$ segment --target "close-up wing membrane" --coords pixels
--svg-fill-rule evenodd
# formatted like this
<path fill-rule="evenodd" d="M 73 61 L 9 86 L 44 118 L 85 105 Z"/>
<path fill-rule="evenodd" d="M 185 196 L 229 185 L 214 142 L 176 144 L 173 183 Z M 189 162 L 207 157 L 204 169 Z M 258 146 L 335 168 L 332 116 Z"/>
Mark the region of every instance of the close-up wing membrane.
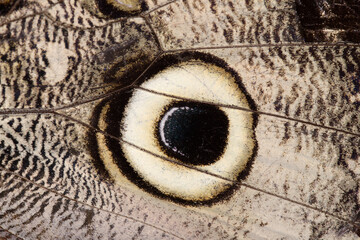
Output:
<path fill-rule="evenodd" d="M 0 5 L 0 239 L 358 239 L 360 235 L 360 113 L 360 75 L 359 16 L 360 5 L 357 1 L 261 0 L 240 1 L 206 0 L 74 0 L 42 1 L 4 0 Z"/>

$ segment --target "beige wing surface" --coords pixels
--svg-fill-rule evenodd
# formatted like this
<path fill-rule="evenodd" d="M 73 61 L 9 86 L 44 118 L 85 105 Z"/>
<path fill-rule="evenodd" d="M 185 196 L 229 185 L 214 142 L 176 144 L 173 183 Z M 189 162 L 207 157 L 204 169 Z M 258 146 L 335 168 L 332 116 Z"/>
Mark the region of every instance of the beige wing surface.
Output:
<path fill-rule="evenodd" d="M 308 36 L 321 31 L 301 24 L 300 5 L 292 1 L 251 1 L 181 0 L 114 1 L 110 0 L 18 1 L 0 1 L 0 238 L 18 239 L 358 239 L 360 233 L 359 150 L 360 142 L 360 79 L 359 75 L 360 47 L 347 35 L 338 35 L 340 30 L 328 29 L 319 40 Z M 161 137 L 162 120 L 180 109 L 199 109 L 220 112 L 228 124 L 225 147 L 212 161 L 207 162 L 207 151 L 193 144 L 201 152 L 192 156 L 205 162 L 193 163 L 162 150 L 156 139 Z"/>

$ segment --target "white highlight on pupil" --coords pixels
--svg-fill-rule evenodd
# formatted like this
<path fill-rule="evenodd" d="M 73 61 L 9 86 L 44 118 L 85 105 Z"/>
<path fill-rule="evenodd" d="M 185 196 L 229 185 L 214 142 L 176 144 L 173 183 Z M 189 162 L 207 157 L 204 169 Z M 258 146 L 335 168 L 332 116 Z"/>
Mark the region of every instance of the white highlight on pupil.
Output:
<path fill-rule="evenodd" d="M 142 88 L 198 101 L 203 101 L 215 104 L 226 104 L 250 108 L 245 96 L 238 86 L 234 77 L 222 68 L 199 60 L 195 60 L 174 65 L 160 72 L 142 84 Z M 199 201 L 210 200 L 226 190 L 231 186 L 229 182 L 185 166 L 173 163 L 140 150 L 125 143 L 120 143 L 125 157 L 136 173 L 153 186 L 165 194 L 186 200 Z M 174 103 L 176 99 L 141 90 L 136 88 L 126 107 L 122 121 L 121 135 L 125 140 L 162 157 L 169 158 L 161 149 L 156 138 L 157 123 L 164 124 L 177 108 L 171 109 L 160 122 L 164 109 Z M 224 177 L 231 180 L 236 180 L 238 176 L 244 169 L 253 152 L 254 145 L 253 121 L 251 113 L 234 109 L 220 108 L 229 119 L 229 126 L 228 143 L 218 161 L 208 165 L 196 166 L 196 168 Z M 166 141 L 164 133 L 161 133 L 161 138 Z M 170 159 L 180 162 L 175 158 Z"/>
<path fill-rule="evenodd" d="M 171 145 L 168 141 L 165 136 L 165 134 L 163 130 L 165 128 L 165 124 L 169 118 L 170 117 L 171 117 L 173 113 L 180 109 L 180 110 L 183 109 L 187 110 L 191 108 L 188 107 L 175 107 L 169 110 L 169 111 L 165 113 L 164 117 L 161 119 L 160 124 L 160 136 L 163 143 L 168 147 L 172 149 L 178 153 L 179 154 L 183 156 L 185 156 L 185 154 L 184 154 L 175 147 L 177 146 L 171 146 Z"/>

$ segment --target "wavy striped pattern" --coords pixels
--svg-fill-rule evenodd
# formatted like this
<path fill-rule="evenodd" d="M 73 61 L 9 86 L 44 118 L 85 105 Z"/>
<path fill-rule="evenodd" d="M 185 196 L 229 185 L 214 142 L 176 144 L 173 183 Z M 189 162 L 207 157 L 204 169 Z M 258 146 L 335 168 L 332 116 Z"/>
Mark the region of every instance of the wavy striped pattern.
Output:
<path fill-rule="evenodd" d="M 261 239 L 358 239 L 360 232 L 360 167 L 359 163 L 360 129 L 360 79 L 359 75 L 360 45 L 353 43 L 309 43 L 304 40 L 295 1 L 257 0 L 231 1 L 203 0 L 147 1 L 149 10 L 138 16 L 113 20 L 100 18 L 82 1 L 65 0 L 61 1 L 27 1 L 25 6 L 0 18 L 0 239 Z M 245 88 L 255 101 L 259 121 L 255 132 L 259 150 L 250 174 L 238 187 L 231 198 L 210 207 L 185 207 L 153 197 L 127 182 L 117 185 L 110 181 L 97 166 L 89 148 L 88 136 L 92 131 L 109 136 L 92 125 L 92 112 L 101 99 L 122 94 L 128 86 L 137 87 L 136 80 L 160 55 L 180 53 L 185 51 L 205 52 L 223 59 L 239 75 Z M 236 106 L 224 106 L 240 111 Z"/>

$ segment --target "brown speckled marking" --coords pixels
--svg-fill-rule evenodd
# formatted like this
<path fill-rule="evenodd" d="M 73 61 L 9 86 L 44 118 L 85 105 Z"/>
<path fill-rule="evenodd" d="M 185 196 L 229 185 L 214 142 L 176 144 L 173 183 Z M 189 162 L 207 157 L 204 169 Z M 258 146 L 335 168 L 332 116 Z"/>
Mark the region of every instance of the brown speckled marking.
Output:
<path fill-rule="evenodd" d="M 360 134 L 359 45 L 351 43 L 307 43 L 299 23 L 294 1 L 260 0 L 235 1 L 213 0 L 151 0 L 147 1 L 148 10 L 137 16 L 109 20 L 98 16 L 93 4 L 72 0 L 57 1 L 43 0 L 29 0 L 19 8 L 0 17 L 0 238 L 45 239 L 255 239 L 263 238 L 324 239 L 358 239 L 360 234 L 359 185 L 360 167 Z M 188 50 L 202 51 L 222 59 L 239 74 L 245 87 L 257 105 L 259 120 L 256 135 L 259 147 L 252 171 L 231 198 L 210 207 L 186 207 L 155 198 L 128 183 L 116 185 L 106 180 L 94 164 L 88 146 L 87 131 L 96 131 L 91 124 L 93 110 L 101 100 L 126 91 L 126 87 L 136 86 L 136 78 L 160 55 Z M 134 74 L 128 79 L 121 78 L 129 71 Z M 54 53 L 47 46 L 60 51 Z"/>

